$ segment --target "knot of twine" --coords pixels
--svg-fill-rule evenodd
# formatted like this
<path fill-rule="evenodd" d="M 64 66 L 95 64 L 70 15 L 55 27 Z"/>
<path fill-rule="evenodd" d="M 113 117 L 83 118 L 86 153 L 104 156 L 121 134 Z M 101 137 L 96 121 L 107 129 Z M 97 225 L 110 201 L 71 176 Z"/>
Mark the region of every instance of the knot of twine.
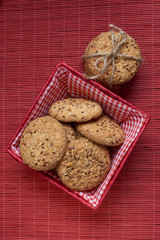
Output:
<path fill-rule="evenodd" d="M 116 38 L 114 35 L 114 31 L 111 29 L 111 33 L 112 49 L 111 53 L 95 53 L 88 55 L 83 55 L 82 58 L 84 59 L 88 59 L 94 57 L 100 57 L 96 60 L 95 65 L 96 70 L 100 71 L 100 74 L 92 76 L 85 76 L 86 78 L 94 80 L 98 78 L 102 75 L 104 74 L 110 64 L 112 65 L 112 72 L 111 77 L 109 81 L 109 84 L 112 84 L 114 75 L 116 69 L 115 60 L 117 57 L 121 57 L 131 59 L 137 60 L 141 62 L 142 62 L 142 58 L 140 58 L 124 54 L 119 53 L 119 51 L 122 46 L 127 40 L 127 33 L 125 32 L 120 28 L 111 24 L 109 25 L 112 29 L 113 28 L 119 32 Z M 101 68 L 98 67 L 98 65 L 101 60 L 103 60 L 103 67 Z M 120 39 L 121 36 L 121 41 Z"/>

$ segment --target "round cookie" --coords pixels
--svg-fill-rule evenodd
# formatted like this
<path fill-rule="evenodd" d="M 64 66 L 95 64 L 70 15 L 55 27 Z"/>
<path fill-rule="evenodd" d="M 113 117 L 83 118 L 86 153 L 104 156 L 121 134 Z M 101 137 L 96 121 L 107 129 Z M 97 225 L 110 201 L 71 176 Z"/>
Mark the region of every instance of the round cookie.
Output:
<path fill-rule="evenodd" d="M 62 159 L 65 153 L 67 148 L 68 142 L 66 138 L 66 134 L 64 129 L 62 125 L 55 119 L 49 116 L 44 116 L 46 117 L 41 117 L 31 121 L 25 129 L 21 138 L 20 143 L 20 151 L 23 162 L 29 166 L 29 167 L 39 171 L 44 171 L 48 170 L 53 169 L 57 166 Z"/>
<path fill-rule="evenodd" d="M 125 136 L 124 132 L 120 126 L 120 125 L 115 122 L 114 120 L 103 114 L 102 116 L 95 120 L 90 121 L 90 122 L 79 124 L 76 125 L 78 131 L 86 137 L 92 141 L 99 144 L 107 146 L 117 146 L 121 144 L 124 140 Z"/>
<path fill-rule="evenodd" d="M 98 145 L 92 142 L 85 138 L 81 138 L 75 140 L 68 144 L 68 148 L 65 155 L 60 163 L 57 168 L 57 172 L 60 178 L 64 184 L 72 190 L 78 191 L 82 191 L 91 190 L 103 181 L 110 170 L 111 160 L 110 156 L 109 151 L 106 147 Z"/>
<path fill-rule="evenodd" d="M 49 110 L 49 116 L 50 114 L 53 118 L 54 117 L 60 121 L 65 122 L 85 122 L 98 117 L 102 114 L 102 109 L 100 105 L 96 102 L 90 100 L 79 98 L 67 98 L 69 99 L 60 100 L 52 104 L 52 105 Z"/>
<path fill-rule="evenodd" d="M 101 82 L 101 83 L 110 87 L 118 86 L 127 82 L 132 79 L 136 72 L 137 72 L 140 65 L 140 61 L 138 60 L 131 59 L 122 57 L 123 56 L 117 56 L 115 60 L 115 64 L 116 68 L 114 74 L 112 82 L 109 81 L 111 81 L 112 71 L 113 70 L 112 63 L 108 66 L 105 72 L 101 76 L 96 79 L 96 81 Z M 112 51 L 112 44 L 111 31 L 107 32 L 104 32 L 99 35 L 92 40 L 88 45 L 86 49 L 85 54 L 86 56 L 97 53 L 111 53 Z M 141 58 L 140 50 L 137 43 L 136 42 L 132 37 L 127 34 L 127 40 L 119 50 L 118 53 L 125 55 L 129 55 L 137 58 Z M 84 58 L 84 62 L 85 72 L 87 76 L 93 76 L 97 75 L 101 73 L 101 71 L 98 71 L 95 67 L 95 61 L 103 56 L 96 56 L 94 57 L 88 58 Z M 98 68 L 102 69 L 104 65 L 104 59 L 99 60 Z M 114 30 L 114 34 L 115 38 L 117 36 L 119 32 L 115 31 Z M 121 36 L 119 40 L 118 43 L 121 39 Z"/>
<path fill-rule="evenodd" d="M 62 121 L 62 124 L 65 130 L 66 134 L 66 135 L 68 142 L 72 142 L 71 141 L 76 139 L 76 136 L 75 131 L 71 124 L 67 123 L 63 123 Z"/>

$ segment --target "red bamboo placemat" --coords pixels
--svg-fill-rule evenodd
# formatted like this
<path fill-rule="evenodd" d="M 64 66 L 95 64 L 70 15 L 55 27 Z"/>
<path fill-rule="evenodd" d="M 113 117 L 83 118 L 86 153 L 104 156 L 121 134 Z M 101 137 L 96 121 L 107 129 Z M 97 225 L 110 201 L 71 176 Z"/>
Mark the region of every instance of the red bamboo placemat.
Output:
<path fill-rule="evenodd" d="M 160 197 L 160 149 L 159 145 L 160 139 L 159 128 L 160 96 L 160 56 L 159 23 L 160 19 L 159 12 L 160 8 L 159 1 L 80 1 L 10 1 L 0 1 L 0 42 L 1 76 L 0 81 L 1 99 L 0 110 L 1 126 L 1 151 L 0 155 L 1 165 L 0 186 L 1 190 L 0 199 L 0 239 L 82 239 L 86 240 L 95 239 L 127 239 L 159 239 L 160 233 L 159 223 L 160 223 L 159 207 Z M 57 63 L 62 61 L 83 72 L 81 57 L 88 42 L 102 31 L 107 31 L 110 23 L 117 25 L 129 33 L 139 43 L 144 61 L 133 80 L 116 93 L 151 116 L 150 124 L 142 135 L 128 159 L 125 165 L 99 209 L 95 211 L 88 208 L 54 186 L 48 183 L 30 170 L 17 162 L 6 153 L 6 148 L 11 138 L 20 124 L 50 74 Z"/>

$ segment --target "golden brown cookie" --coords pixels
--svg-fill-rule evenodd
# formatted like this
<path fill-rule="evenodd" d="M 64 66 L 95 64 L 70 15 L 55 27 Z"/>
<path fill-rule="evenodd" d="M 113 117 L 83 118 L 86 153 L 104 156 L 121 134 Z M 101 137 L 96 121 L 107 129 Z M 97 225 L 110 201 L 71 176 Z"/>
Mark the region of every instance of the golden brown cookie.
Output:
<path fill-rule="evenodd" d="M 114 74 L 112 82 L 110 84 L 111 76 L 112 76 L 113 64 L 111 63 L 108 67 L 107 69 L 96 81 L 100 82 L 105 85 L 111 87 L 111 85 L 112 84 L 112 87 L 117 86 L 118 86 L 127 82 L 132 79 L 136 72 L 137 72 L 140 65 L 140 61 L 123 57 L 118 56 L 115 60 L 115 64 L 116 68 Z M 104 32 L 99 35 L 92 40 L 88 45 L 85 52 L 85 55 L 89 56 L 88 55 L 96 53 L 111 53 L 112 51 L 112 44 L 111 31 L 107 32 Z M 140 50 L 137 43 L 136 42 L 131 36 L 127 35 L 127 40 L 123 45 L 118 52 L 118 53 L 132 56 L 139 58 L 141 58 Z M 85 73 L 89 76 L 94 76 L 100 74 L 100 70 L 99 72 L 95 67 L 95 63 L 97 59 L 101 57 L 102 56 L 95 56 L 84 60 Z M 98 68 L 102 69 L 104 65 L 104 59 L 99 60 Z M 114 31 L 115 38 L 118 34 L 118 32 Z M 118 43 L 121 39 L 121 37 L 120 36 Z"/>
<path fill-rule="evenodd" d="M 64 184 L 68 187 L 73 190 L 80 191 L 91 190 L 103 181 L 110 170 L 111 160 L 109 152 L 107 148 L 103 146 L 98 145 L 92 142 L 85 138 L 81 138 L 73 141 L 68 144 L 68 148 L 66 153 L 63 159 L 60 163 L 57 168 L 57 172 L 60 178 Z"/>
<path fill-rule="evenodd" d="M 62 125 L 55 119 L 49 116 L 44 116 L 46 117 L 41 117 L 31 121 L 25 129 L 21 138 L 20 143 L 20 151 L 23 162 L 33 169 L 40 171 L 44 171 L 52 169 L 54 169 L 57 165 L 62 159 L 65 153 L 67 148 L 68 142 L 66 138 L 66 134 L 64 129 Z"/>
<path fill-rule="evenodd" d="M 117 124 L 114 120 L 103 114 L 102 116 L 95 120 L 91 120 L 90 122 L 79 124 L 76 125 L 78 131 L 86 137 L 92 141 L 99 144 L 107 146 L 117 146 L 121 144 L 124 140 L 125 136 L 124 132 L 122 129 L 119 124 Z"/>
<path fill-rule="evenodd" d="M 96 102 L 90 100 L 79 98 L 67 98 L 69 99 L 60 100 L 52 104 L 52 105 L 49 110 L 49 115 L 53 117 L 54 117 L 60 121 L 65 122 L 85 122 L 98 117 L 102 114 L 102 109 L 100 105 Z"/>
<path fill-rule="evenodd" d="M 72 142 L 71 141 L 76 139 L 76 136 L 75 131 L 72 125 L 68 123 L 63 123 L 62 121 L 62 124 L 65 130 L 66 134 L 66 135 L 68 142 Z"/>

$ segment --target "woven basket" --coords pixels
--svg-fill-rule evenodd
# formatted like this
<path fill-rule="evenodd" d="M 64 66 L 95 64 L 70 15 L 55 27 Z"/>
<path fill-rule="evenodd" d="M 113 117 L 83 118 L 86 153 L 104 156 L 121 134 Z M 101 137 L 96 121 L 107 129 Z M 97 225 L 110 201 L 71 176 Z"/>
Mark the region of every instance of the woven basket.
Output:
<path fill-rule="evenodd" d="M 99 84 L 93 81 L 83 79 L 82 75 L 64 63 L 59 63 L 43 88 L 18 130 L 8 146 L 7 151 L 17 160 L 23 163 L 19 151 L 19 142 L 24 129 L 27 126 L 28 122 L 38 117 L 47 115 L 49 108 L 53 102 L 65 98 L 68 94 L 74 97 L 79 97 L 93 100 L 99 103 L 107 114 L 120 124 L 126 135 L 124 143 L 118 147 L 113 148 L 112 155 L 112 163 L 110 171 L 104 181 L 97 187 L 94 190 L 85 192 L 73 192 L 64 185 L 63 185 L 58 176 L 51 172 L 36 172 L 48 180 L 85 204 L 93 209 L 97 209 L 121 170 L 128 156 L 132 150 L 138 139 L 144 130 L 148 123 L 150 118 L 147 114 L 143 112 Z"/>

